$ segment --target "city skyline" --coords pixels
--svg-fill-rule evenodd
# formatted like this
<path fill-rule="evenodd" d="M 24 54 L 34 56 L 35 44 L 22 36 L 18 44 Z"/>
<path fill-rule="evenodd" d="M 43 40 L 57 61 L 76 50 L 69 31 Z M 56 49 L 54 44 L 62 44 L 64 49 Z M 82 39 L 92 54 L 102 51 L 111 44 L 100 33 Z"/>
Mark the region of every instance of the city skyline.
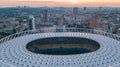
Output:
<path fill-rule="evenodd" d="M 117 7 L 115 6 L 119 7 L 120 5 L 120 1 L 116 0 L 112 1 L 114 0 L 103 0 L 105 1 L 101 0 L 97 0 L 99 1 L 93 0 L 64 0 L 66 1 L 62 0 L 28 0 L 30 1 L 26 0 L 1 0 L 0 3 L 0 7 L 7 7 L 22 6 L 31 6 L 35 7 L 46 6 L 52 7 L 57 6 L 61 6 L 72 7 L 76 6 L 80 7 L 87 6 L 94 6 L 92 7 L 99 6 L 114 6 Z"/>

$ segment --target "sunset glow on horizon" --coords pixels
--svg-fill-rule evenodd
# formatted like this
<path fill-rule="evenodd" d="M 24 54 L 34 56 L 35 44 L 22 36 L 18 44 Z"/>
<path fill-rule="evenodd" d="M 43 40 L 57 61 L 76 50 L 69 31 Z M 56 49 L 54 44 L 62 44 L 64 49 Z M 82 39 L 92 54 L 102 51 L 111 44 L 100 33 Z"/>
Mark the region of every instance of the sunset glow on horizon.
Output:
<path fill-rule="evenodd" d="M 71 6 L 69 7 L 74 6 L 120 6 L 120 0 L 0 0 L 0 7 L 5 6 L 69 6 L 67 7 Z"/>

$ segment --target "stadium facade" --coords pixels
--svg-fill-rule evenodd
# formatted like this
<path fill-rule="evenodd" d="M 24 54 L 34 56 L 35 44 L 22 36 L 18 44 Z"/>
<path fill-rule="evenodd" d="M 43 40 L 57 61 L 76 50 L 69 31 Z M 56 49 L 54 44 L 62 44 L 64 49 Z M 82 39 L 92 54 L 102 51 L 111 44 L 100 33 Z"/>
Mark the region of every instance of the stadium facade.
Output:
<path fill-rule="evenodd" d="M 95 30 L 91 29 L 87 29 L 71 28 L 61 28 L 57 29 L 51 28 L 46 29 L 48 28 L 45 29 L 35 30 L 26 31 L 14 34 L 6 37 L 0 40 L 0 67 L 119 67 L 120 65 L 120 36 L 119 36 L 109 33 L 102 31 Z M 33 41 L 39 39 L 49 38 L 53 38 L 54 37 L 62 37 L 81 38 L 89 39 L 96 42 L 101 46 L 94 51 L 86 53 L 78 54 L 60 55 L 44 54 L 40 54 L 34 53 L 30 51 L 26 48 L 27 44 L 28 44 Z M 88 45 L 87 45 L 88 47 L 90 46 Z"/>

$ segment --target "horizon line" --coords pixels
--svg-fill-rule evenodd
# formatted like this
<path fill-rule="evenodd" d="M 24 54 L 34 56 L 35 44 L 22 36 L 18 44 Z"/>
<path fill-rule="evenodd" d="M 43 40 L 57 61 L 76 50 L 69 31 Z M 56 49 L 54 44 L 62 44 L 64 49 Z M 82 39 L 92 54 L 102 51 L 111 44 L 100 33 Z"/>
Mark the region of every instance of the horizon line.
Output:
<path fill-rule="evenodd" d="M 106 6 L 50 6 L 44 5 L 40 6 L 36 6 L 24 5 L 17 5 L 15 6 L 0 6 L 0 8 L 1 8 L 14 7 L 26 7 L 30 8 L 34 7 L 32 8 L 43 7 L 49 7 L 47 8 L 52 7 L 67 7 L 65 8 L 70 7 L 104 7 L 102 8 L 107 7 L 118 7 L 119 9 L 120 6 L 108 6 L 110 5 Z"/>

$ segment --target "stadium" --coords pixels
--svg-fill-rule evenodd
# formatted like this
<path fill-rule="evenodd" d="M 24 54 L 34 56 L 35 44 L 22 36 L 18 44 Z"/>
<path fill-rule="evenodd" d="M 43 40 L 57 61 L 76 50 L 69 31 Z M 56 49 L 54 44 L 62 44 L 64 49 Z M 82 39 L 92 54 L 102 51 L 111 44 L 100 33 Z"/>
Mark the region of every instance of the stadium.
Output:
<path fill-rule="evenodd" d="M 0 67 L 119 67 L 120 65 L 120 36 L 109 33 L 102 31 L 93 29 L 75 28 L 58 28 L 60 29 L 49 28 L 43 29 L 45 28 L 37 30 L 31 30 L 18 33 L 8 36 L 0 40 Z"/>

